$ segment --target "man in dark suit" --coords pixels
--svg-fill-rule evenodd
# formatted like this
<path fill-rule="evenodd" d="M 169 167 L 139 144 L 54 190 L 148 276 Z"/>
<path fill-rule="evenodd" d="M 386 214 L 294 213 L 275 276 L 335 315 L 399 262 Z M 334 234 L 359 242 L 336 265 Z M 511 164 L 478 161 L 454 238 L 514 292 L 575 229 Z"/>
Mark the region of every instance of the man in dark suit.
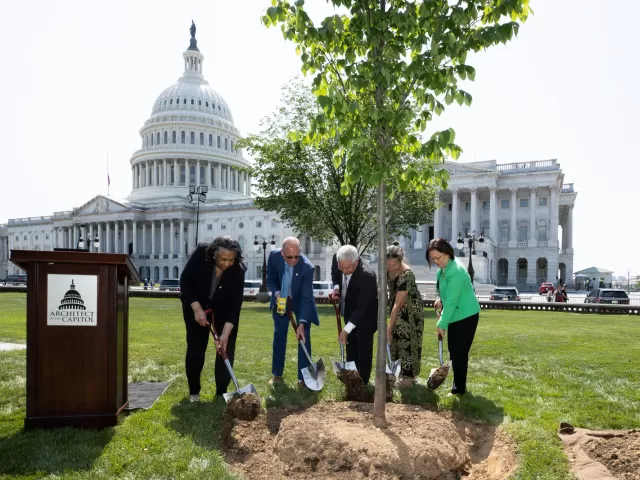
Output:
<path fill-rule="evenodd" d="M 373 269 L 361 259 L 356 248 L 350 245 L 343 245 L 334 256 L 332 266 L 332 279 L 334 286 L 334 290 L 331 295 L 334 301 L 339 300 L 341 313 L 346 323 L 339 340 L 346 345 L 347 355 L 347 361 L 354 361 L 361 377 L 366 385 L 369 381 L 372 367 L 373 345 L 373 338 L 377 328 L 377 311 L 378 307 L 377 292 L 377 277 Z"/>
<path fill-rule="evenodd" d="M 315 267 L 301 252 L 299 239 L 292 237 L 288 237 L 283 241 L 282 248 L 271 252 L 267 264 L 267 285 L 271 293 L 270 307 L 274 323 L 274 331 L 271 384 L 282 382 L 284 367 L 287 337 L 289 326 L 289 320 L 287 314 L 279 314 L 277 310 L 277 299 L 291 297 L 290 307 L 298 322 L 297 335 L 304 340 L 307 350 L 311 356 L 310 323 L 320 325 L 313 293 L 313 279 L 315 271 Z M 298 386 L 302 386 L 302 369 L 308 367 L 309 363 L 300 346 L 298 346 Z"/>

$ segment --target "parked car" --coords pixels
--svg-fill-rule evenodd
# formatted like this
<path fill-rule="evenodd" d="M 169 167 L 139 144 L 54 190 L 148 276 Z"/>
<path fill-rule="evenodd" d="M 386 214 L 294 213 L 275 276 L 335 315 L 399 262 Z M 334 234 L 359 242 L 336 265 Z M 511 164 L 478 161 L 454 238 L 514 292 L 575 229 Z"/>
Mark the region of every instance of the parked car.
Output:
<path fill-rule="evenodd" d="M 257 295 L 257 294 L 262 283 L 262 281 L 260 280 L 245 280 L 244 283 L 244 295 L 248 295 L 253 296 Z"/>
<path fill-rule="evenodd" d="M 590 292 L 585 299 L 584 303 L 613 304 L 624 304 L 628 305 L 631 303 L 627 292 L 621 289 L 601 288 L 597 288 Z"/>
<path fill-rule="evenodd" d="M 333 286 L 330 282 L 314 281 L 313 286 L 314 298 L 328 298 L 329 293 L 333 290 Z"/>
<path fill-rule="evenodd" d="M 179 279 L 166 279 L 162 280 L 159 286 L 159 290 L 164 291 L 180 291 L 180 283 Z"/>
<path fill-rule="evenodd" d="M 552 282 L 542 282 L 539 288 L 539 295 L 543 295 L 547 294 L 548 291 L 552 291 L 552 293 L 555 289 L 555 288 Z"/>
<path fill-rule="evenodd" d="M 19 274 L 17 275 L 8 275 L 5 282 L 6 285 L 26 285 L 27 283 L 27 275 Z"/>
<path fill-rule="evenodd" d="M 494 289 L 491 295 L 490 300 L 503 301 L 521 301 L 517 288 L 513 287 L 499 287 Z"/>

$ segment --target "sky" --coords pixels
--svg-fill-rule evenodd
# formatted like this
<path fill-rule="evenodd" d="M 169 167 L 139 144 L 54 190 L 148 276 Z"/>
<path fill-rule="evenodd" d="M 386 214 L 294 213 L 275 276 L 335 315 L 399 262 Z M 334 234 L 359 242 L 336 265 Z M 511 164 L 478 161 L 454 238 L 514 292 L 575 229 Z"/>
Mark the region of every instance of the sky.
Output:
<path fill-rule="evenodd" d="M 188 48 L 191 19 L 196 23 L 199 49 L 204 55 L 203 73 L 214 89 L 226 99 L 241 134 L 258 133 L 261 119 L 278 107 L 281 87 L 301 72 L 294 45 L 283 40 L 279 28 L 266 29 L 259 20 L 270 0 L 132 1 L 88 2 L 84 0 L 3 0 L 0 21 L 0 91 L 5 92 L 0 115 L 0 134 L 3 146 L 0 173 L 0 224 L 11 218 L 44 216 L 78 207 L 98 194 L 107 194 L 107 167 L 111 181 L 110 196 L 125 199 L 131 188 L 130 157 L 140 146 L 139 130 L 149 116 L 155 98 L 183 74 L 182 52 Z M 640 274 L 640 249 L 627 246 L 640 234 L 634 211 L 639 168 L 635 161 L 640 147 L 638 79 L 636 21 L 640 14 L 640 1 L 620 0 L 614 3 L 600 0 L 530 0 L 535 14 L 521 27 L 519 35 L 511 43 L 469 56 L 468 63 L 476 68 L 476 82 L 464 85 L 474 98 L 471 107 L 450 107 L 436 125 L 457 130 L 456 142 L 464 149 L 460 162 L 496 159 L 500 163 L 557 158 L 565 175 L 564 183 L 573 183 L 578 194 L 574 211 L 574 271 L 595 266 L 615 271 L 615 275 Z M 306 1 L 313 18 L 320 19 L 332 11 L 325 0 Z"/>

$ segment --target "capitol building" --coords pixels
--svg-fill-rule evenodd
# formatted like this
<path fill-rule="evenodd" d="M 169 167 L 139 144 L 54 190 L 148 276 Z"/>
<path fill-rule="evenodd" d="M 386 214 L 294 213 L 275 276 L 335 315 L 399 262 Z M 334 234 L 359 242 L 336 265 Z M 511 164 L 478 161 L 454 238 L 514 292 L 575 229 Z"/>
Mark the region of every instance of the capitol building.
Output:
<path fill-rule="evenodd" d="M 295 233 L 281 221 L 276 213 L 260 210 L 252 201 L 250 162 L 236 146 L 241 137 L 227 103 L 208 83 L 203 75 L 204 55 L 199 51 L 193 25 L 189 48 L 182 54 L 183 76 L 159 95 L 140 131 L 141 145 L 131 156 L 131 194 L 123 201 L 99 195 L 77 208 L 38 217 L 9 219 L 6 224 L 0 224 L 0 278 L 22 272 L 8 260 L 13 249 L 50 250 L 57 248 L 76 248 L 81 237 L 92 251 L 128 254 L 142 277 L 156 283 L 166 278 L 179 278 L 189 254 L 198 242 L 209 242 L 219 235 L 232 236 L 243 247 L 248 279 L 262 277 L 263 251 L 254 249 L 254 240 L 274 242 L 278 248 L 285 237 L 297 234 L 301 240 L 302 251 L 316 266 L 316 280 L 330 280 L 331 258 L 336 246 L 325 246 L 304 235 Z M 466 163 L 448 162 L 443 166 L 452 174 L 448 189 L 439 192 L 440 208 L 435 212 L 432 224 L 411 232 L 410 236 L 399 239 L 419 280 L 433 280 L 436 272 L 425 266 L 424 247 L 433 236 L 443 236 L 455 243 L 459 233 L 484 232 L 485 243 L 477 244 L 473 260 L 477 282 L 516 286 L 523 290 L 535 290 L 540 282 L 562 280 L 571 285 L 573 277 L 572 215 L 576 194 L 572 184 L 564 184 L 564 175 L 556 159 L 521 163 L 498 164 L 494 161 Z M 207 186 L 206 200 L 201 204 L 187 201 L 190 184 Z M 466 246 L 460 253 L 466 263 L 469 252 Z M 98 248 L 92 241 L 98 237 Z"/>

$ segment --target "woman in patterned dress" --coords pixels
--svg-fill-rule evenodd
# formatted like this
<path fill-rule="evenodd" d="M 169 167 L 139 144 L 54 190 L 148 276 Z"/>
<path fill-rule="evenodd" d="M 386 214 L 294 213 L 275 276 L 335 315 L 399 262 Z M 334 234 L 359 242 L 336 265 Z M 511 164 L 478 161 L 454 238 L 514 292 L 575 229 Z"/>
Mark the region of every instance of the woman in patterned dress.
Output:
<path fill-rule="evenodd" d="M 411 387 L 415 379 L 420 373 L 424 323 L 424 313 L 422 299 L 417 287 L 414 274 L 409 266 L 404 261 L 404 250 L 396 244 L 388 247 L 386 258 L 388 273 L 390 318 L 387 329 L 387 339 L 390 345 L 392 358 L 401 360 L 401 377 L 398 381 L 398 387 L 403 388 Z"/>

